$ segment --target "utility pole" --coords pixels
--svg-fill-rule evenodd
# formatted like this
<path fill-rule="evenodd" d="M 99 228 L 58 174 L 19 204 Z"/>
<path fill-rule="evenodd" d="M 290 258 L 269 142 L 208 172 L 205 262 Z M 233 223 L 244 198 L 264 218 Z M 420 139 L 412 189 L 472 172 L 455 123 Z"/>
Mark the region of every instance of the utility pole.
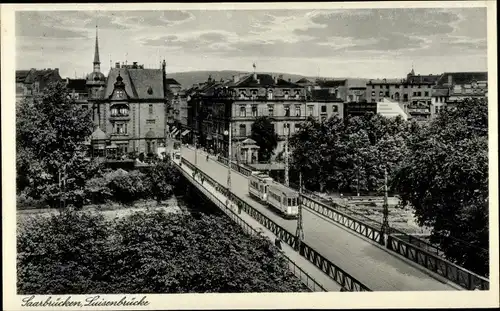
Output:
<path fill-rule="evenodd" d="M 300 251 L 300 246 L 301 242 L 304 238 L 303 226 L 302 207 L 302 172 L 299 172 L 299 198 L 298 215 L 296 233 L 296 239 L 297 243 L 296 246 L 296 250 Z"/>
<path fill-rule="evenodd" d="M 231 121 L 229 122 L 228 141 L 228 147 L 229 145 L 228 154 L 228 173 L 227 184 L 229 189 L 231 189 L 231 174 L 232 156 L 231 152 L 232 150 L 232 130 Z"/>
<path fill-rule="evenodd" d="M 385 168 L 384 173 L 384 193 L 383 214 L 383 220 L 381 230 L 383 235 L 381 240 L 385 245 L 384 237 L 389 234 L 389 230 L 388 213 L 389 213 L 388 208 L 388 196 L 387 175 L 387 168 Z"/>
<path fill-rule="evenodd" d="M 284 149 L 285 155 L 285 184 L 288 188 L 289 184 L 289 168 L 288 149 L 288 142 L 289 128 L 289 124 L 287 123 L 285 123 L 285 151 Z"/>

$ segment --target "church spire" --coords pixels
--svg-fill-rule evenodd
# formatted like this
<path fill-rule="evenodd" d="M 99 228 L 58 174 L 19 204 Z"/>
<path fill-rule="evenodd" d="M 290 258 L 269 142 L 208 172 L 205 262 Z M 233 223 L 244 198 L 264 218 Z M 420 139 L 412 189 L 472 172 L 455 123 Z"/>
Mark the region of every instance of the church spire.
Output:
<path fill-rule="evenodd" d="M 99 54 L 98 37 L 98 27 L 96 24 L 96 38 L 95 47 L 94 62 L 93 60 L 94 67 L 94 71 L 100 71 L 100 61 Z"/>

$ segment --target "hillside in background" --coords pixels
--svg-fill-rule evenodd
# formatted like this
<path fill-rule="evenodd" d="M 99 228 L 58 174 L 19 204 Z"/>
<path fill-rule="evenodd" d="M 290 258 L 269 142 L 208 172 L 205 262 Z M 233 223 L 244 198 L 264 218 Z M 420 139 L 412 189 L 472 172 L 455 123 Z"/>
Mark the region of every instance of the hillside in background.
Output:
<path fill-rule="evenodd" d="M 245 74 L 250 72 L 242 71 L 224 70 L 222 71 L 193 71 L 185 72 L 167 73 L 167 77 L 172 78 L 176 80 L 181 84 L 183 88 L 190 88 L 193 84 L 200 83 L 207 81 L 210 74 L 216 81 L 232 79 L 233 76 L 240 74 Z M 300 79 L 305 77 L 312 81 L 314 81 L 317 77 L 306 76 L 302 75 L 284 73 L 268 72 L 258 72 L 261 73 L 265 73 L 273 75 L 282 75 L 285 80 L 291 79 L 292 82 L 295 82 Z M 358 86 L 361 85 L 365 85 L 368 79 L 354 78 L 349 78 L 349 84 Z M 341 77 L 337 78 L 327 77 L 323 77 L 321 78 L 336 79 L 346 79 Z"/>

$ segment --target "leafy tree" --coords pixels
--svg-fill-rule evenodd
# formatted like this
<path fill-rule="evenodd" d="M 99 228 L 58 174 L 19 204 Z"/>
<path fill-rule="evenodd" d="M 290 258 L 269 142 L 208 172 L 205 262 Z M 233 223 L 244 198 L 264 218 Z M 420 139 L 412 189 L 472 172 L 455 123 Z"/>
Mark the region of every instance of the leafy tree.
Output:
<path fill-rule="evenodd" d="M 469 269 L 481 274 L 488 274 L 489 263 L 488 194 L 488 105 L 486 100 L 470 100 L 460 104 L 456 108 L 443 112 L 425 128 L 421 129 L 408 145 L 409 152 L 396 176 L 394 185 L 400 194 L 404 204 L 410 204 L 415 210 L 415 214 L 419 223 L 433 228 L 430 241 L 440 244 L 448 258 Z"/>
<path fill-rule="evenodd" d="M 32 217 L 19 227 L 17 238 L 17 288 L 19 294 L 76 294 L 105 292 L 107 287 L 107 269 L 109 258 L 109 252 L 113 250 L 113 243 L 110 230 L 111 224 L 102 217 L 94 214 L 69 212 L 67 211 L 57 215 Z"/>
<path fill-rule="evenodd" d="M 179 178 L 179 174 L 177 169 L 169 162 L 157 162 L 153 167 L 148 170 L 147 175 L 149 179 L 151 186 L 150 190 L 152 196 L 157 200 L 158 204 L 161 200 L 169 198 L 173 194 L 174 186 L 178 184 Z"/>
<path fill-rule="evenodd" d="M 260 161 L 268 161 L 271 157 L 273 155 L 273 151 L 276 147 L 278 143 L 278 136 L 275 131 L 274 126 L 271 120 L 265 116 L 261 116 L 263 117 L 258 117 L 252 125 L 251 132 L 251 138 L 256 141 L 257 144 L 260 148 L 258 152 Z"/>
<path fill-rule="evenodd" d="M 32 100 L 26 99 L 16 106 L 16 149 L 17 189 L 26 193 L 36 199 L 45 198 L 49 201 L 53 201 L 54 197 L 61 196 L 58 190 L 59 174 L 65 172 L 68 183 L 69 191 L 76 191 L 69 195 L 74 197 L 81 189 L 87 176 L 88 170 L 81 171 L 82 166 L 93 166 L 85 162 L 81 143 L 91 134 L 92 126 L 90 111 L 83 109 L 69 97 L 64 83 L 58 82 L 48 86 L 41 95 L 37 96 Z"/>
<path fill-rule="evenodd" d="M 145 293 L 189 293 L 274 292 L 290 292 L 307 291 L 305 287 L 288 269 L 288 264 L 277 249 L 267 238 L 246 236 L 241 229 L 227 218 L 201 215 L 197 218 L 184 214 L 169 214 L 163 211 L 135 213 L 109 222 L 100 215 L 72 212 L 29 220 L 19 232 L 17 245 L 18 249 L 18 280 L 17 285 L 19 294 L 36 294 Z"/>

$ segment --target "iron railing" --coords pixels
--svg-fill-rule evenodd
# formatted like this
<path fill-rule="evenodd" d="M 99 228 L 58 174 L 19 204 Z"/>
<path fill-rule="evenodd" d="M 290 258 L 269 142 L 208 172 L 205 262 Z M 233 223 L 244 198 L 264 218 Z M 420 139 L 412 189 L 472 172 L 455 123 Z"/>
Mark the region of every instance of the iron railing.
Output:
<path fill-rule="evenodd" d="M 304 241 L 298 242 L 295 235 L 289 232 L 277 224 L 269 218 L 251 206 L 231 192 L 228 188 L 223 186 L 205 173 L 195 167 L 194 165 L 184 158 L 182 158 L 181 163 L 189 168 L 193 171 L 193 176 L 200 173 L 202 183 L 207 182 L 212 185 L 215 189 L 235 204 L 246 213 L 257 221 L 290 246 L 296 250 L 300 244 L 299 254 L 315 265 L 337 283 L 345 288 L 349 291 L 371 291 L 365 285 L 337 266 L 316 251 L 306 243 Z"/>
<path fill-rule="evenodd" d="M 209 184 L 219 192 L 227 193 L 227 189 L 219 185 L 214 179 L 198 170 L 190 163 L 183 158 L 181 159 L 182 163 L 186 165 L 191 170 L 194 172 L 201 173 L 202 179 L 201 185 L 195 177 L 189 176 L 186 172 L 186 178 L 199 185 L 202 189 L 197 188 L 223 211 L 226 215 L 240 226 L 246 234 L 253 235 L 259 235 L 260 233 L 252 227 L 244 220 L 240 217 L 223 202 L 222 202 L 212 193 L 206 189 L 203 185 L 206 181 Z M 328 291 L 324 287 L 301 268 L 294 263 L 284 252 L 281 252 L 284 257 L 287 261 L 289 269 L 295 276 L 313 292 L 324 292 Z M 182 168 L 178 167 L 180 170 L 185 172 Z"/>
<path fill-rule="evenodd" d="M 381 223 L 349 208 L 318 196 L 313 192 L 303 188 L 301 196 L 302 202 L 304 206 L 316 212 L 357 233 L 362 235 L 379 244 L 383 245 L 390 250 L 420 265 L 469 290 L 480 289 L 485 290 L 489 289 L 489 280 L 486 278 L 457 265 L 444 258 L 444 252 L 439 248 L 423 240 L 396 229 L 390 228 L 389 235 L 385 243 L 381 230 Z M 234 170 L 246 176 L 251 175 L 251 170 L 245 167 L 240 167 Z M 218 156 L 218 161 L 227 166 L 228 160 Z M 298 189 L 297 185 L 291 184 L 292 188 Z M 238 165 L 233 163 L 233 167 Z"/>

